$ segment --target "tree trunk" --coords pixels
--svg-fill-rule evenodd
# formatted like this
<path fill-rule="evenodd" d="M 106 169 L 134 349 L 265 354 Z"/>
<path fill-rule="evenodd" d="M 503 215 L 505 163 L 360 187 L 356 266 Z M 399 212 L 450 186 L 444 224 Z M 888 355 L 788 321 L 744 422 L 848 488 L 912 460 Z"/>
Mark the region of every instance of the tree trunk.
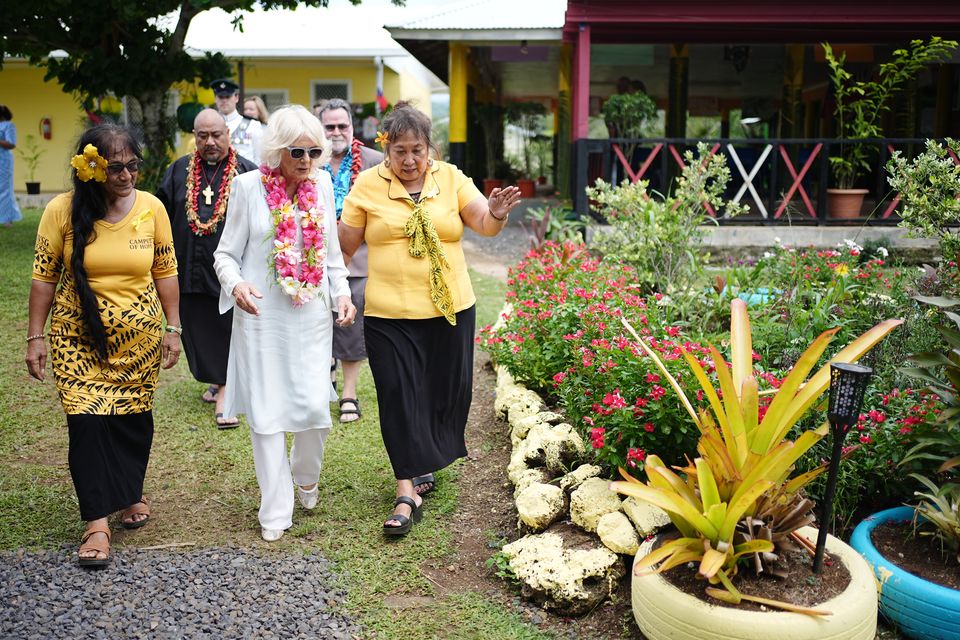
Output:
<path fill-rule="evenodd" d="M 155 191 L 170 160 L 171 153 L 174 149 L 175 133 L 175 119 L 168 114 L 169 94 L 166 89 L 152 91 L 130 97 L 130 101 L 136 103 L 134 108 L 139 111 L 139 123 L 135 118 L 130 118 L 130 125 L 141 134 L 144 146 L 144 166 L 138 181 L 138 188 L 151 192 Z"/>

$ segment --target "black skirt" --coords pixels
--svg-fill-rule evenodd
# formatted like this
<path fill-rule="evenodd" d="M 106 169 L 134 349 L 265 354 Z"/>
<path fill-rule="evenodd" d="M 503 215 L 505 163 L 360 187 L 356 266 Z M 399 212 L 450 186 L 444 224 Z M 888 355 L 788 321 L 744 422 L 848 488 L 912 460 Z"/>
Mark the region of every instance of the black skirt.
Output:
<path fill-rule="evenodd" d="M 204 383 L 222 385 L 226 383 L 226 374 L 232 326 L 232 310 L 220 315 L 218 298 L 203 294 L 180 294 L 180 313 L 183 329 L 181 340 L 191 373 L 196 380 Z"/>
<path fill-rule="evenodd" d="M 82 521 L 88 521 L 99 519 L 137 503 L 142 498 L 145 473 L 148 464 L 154 429 L 152 411 L 143 413 L 120 415 L 68 414 L 69 446 L 68 461 L 79 504 Z"/>
<path fill-rule="evenodd" d="M 475 306 L 456 313 L 457 325 L 452 327 L 444 317 L 416 320 L 382 318 L 369 316 L 365 317 L 365 340 L 370 366 L 376 387 L 382 437 L 397 479 L 407 479 L 442 469 L 458 458 L 467 455 L 464 433 L 471 403 L 475 322 Z"/>

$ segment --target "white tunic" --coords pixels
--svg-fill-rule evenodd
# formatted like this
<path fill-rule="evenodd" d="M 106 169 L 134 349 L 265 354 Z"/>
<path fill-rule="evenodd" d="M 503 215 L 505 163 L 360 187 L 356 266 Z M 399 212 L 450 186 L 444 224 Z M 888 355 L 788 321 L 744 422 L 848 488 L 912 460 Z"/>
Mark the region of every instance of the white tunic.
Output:
<path fill-rule="evenodd" d="M 238 175 L 232 182 L 225 225 L 215 256 L 215 269 L 221 285 L 220 312 L 224 313 L 234 305 L 233 288 L 242 281 L 249 281 L 264 297 L 255 301 L 261 315 L 254 316 L 238 308 L 234 312 L 227 373 L 224 415 L 245 414 L 255 434 L 270 434 L 331 427 L 329 403 L 334 397 L 329 374 L 331 358 L 334 301 L 340 296 L 351 295 L 337 234 L 333 192 L 329 174 L 320 170 L 316 178 L 319 202 L 324 208 L 324 239 L 327 255 L 320 295 L 297 309 L 276 282 L 270 258 L 274 231 L 259 170 Z"/>
<path fill-rule="evenodd" d="M 231 139 L 231 144 L 238 154 L 250 160 L 259 166 L 260 162 L 260 141 L 262 134 L 262 125 L 259 121 L 244 117 L 235 109 L 231 114 L 224 116 L 228 127 Z M 247 125 L 242 132 L 238 130 L 246 120 Z"/>

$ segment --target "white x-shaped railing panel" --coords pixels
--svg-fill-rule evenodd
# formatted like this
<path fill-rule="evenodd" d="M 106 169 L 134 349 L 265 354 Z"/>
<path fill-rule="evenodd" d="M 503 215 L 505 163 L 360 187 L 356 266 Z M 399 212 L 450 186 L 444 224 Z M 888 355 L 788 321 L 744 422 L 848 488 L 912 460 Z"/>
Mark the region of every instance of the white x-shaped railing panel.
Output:
<path fill-rule="evenodd" d="M 727 148 L 744 181 L 744 182 L 732 200 L 735 204 L 739 202 L 748 188 L 763 217 L 767 219 L 768 213 L 759 195 L 752 182 L 772 150 L 773 146 L 768 144 L 764 148 L 757 161 L 748 174 L 743 165 L 733 145 L 728 143 Z"/>

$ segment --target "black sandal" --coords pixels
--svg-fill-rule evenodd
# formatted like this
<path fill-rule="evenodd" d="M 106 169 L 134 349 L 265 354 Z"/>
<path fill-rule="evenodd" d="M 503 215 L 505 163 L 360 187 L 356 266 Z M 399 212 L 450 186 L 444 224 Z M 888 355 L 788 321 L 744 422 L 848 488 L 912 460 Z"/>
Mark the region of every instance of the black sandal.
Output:
<path fill-rule="evenodd" d="M 429 473 L 424 475 L 412 478 L 413 486 L 418 495 L 423 496 L 434 490 L 436 486 L 436 479 L 433 473 Z M 417 489 L 426 485 L 430 486 L 421 491 Z"/>
<path fill-rule="evenodd" d="M 390 536 L 402 536 L 407 534 L 410 530 L 413 524 L 421 522 L 422 516 L 422 501 L 419 506 L 412 498 L 405 496 L 400 496 L 395 500 L 394 507 L 404 504 L 410 506 L 412 510 L 409 518 L 405 515 L 393 514 L 386 520 L 394 520 L 401 523 L 399 526 L 393 526 L 383 525 L 384 534 Z"/>
<path fill-rule="evenodd" d="M 339 400 L 340 412 L 339 421 L 342 423 L 349 423 L 357 421 L 362 417 L 359 400 L 356 398 L 346 398 L 346 397 Z M 356 407 L 352 409 L 350 408 L 344 409 L 344 403 L 351 403 Z M 353 416 L 354 414 L 356 418 L 344 420 L 344 416 Z"/>

